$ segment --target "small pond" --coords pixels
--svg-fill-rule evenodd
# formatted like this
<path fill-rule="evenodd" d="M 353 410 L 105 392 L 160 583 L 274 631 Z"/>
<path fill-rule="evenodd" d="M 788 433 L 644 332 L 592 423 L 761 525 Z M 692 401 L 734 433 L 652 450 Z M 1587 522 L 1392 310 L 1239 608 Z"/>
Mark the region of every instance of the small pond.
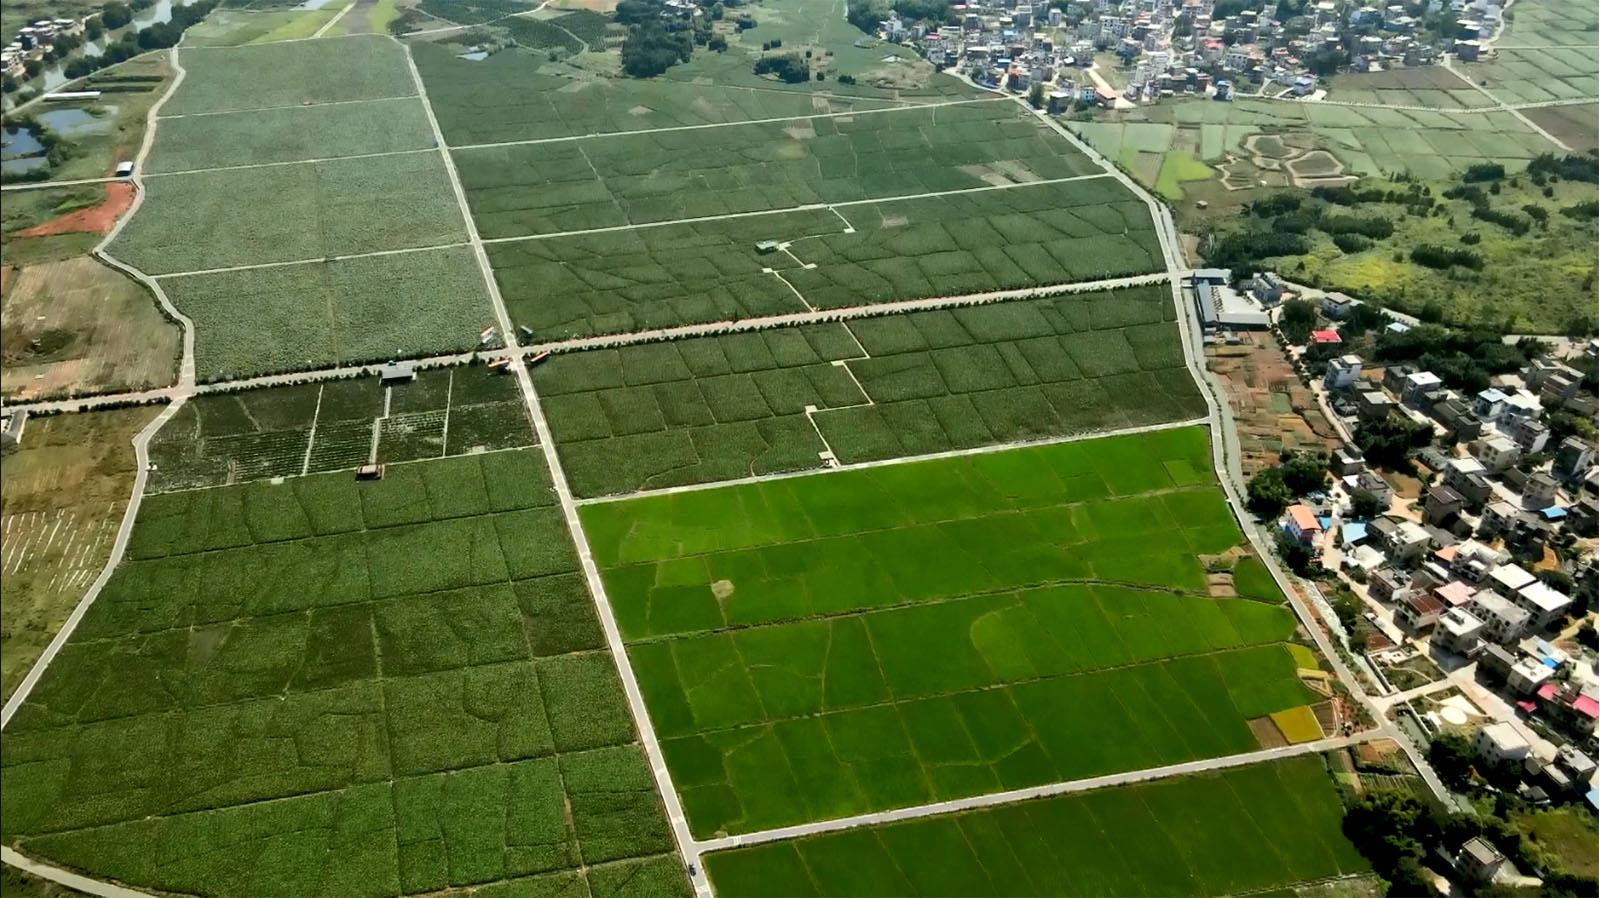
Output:
<path fill-rule="evenodd" d="M 81 107 L 67 107 L 51 109 L 39 113 L 35 116 L 40 123 L 51 130 L 65 137 L 71 137 L 106 131 L 112 126 L 116 109 L 112 106 L 105 106 L 101 114 L 97 115 Z"/>
<path fill-rule="evenodd" d="M 44 153 L 45 147 L 31 128 L 13 124 L 6 124 L 0 137 L 0 159 L 10 160 L 15 158 L 32 156 Z M 8 167 L 8 171 L 14 170 Z"/>

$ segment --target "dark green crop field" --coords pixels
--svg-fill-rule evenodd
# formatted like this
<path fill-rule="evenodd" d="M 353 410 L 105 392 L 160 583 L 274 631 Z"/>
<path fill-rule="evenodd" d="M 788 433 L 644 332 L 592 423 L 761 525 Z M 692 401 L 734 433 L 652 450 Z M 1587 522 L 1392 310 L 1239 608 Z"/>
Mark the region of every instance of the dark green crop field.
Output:
<path fill-rule="evenodd" d="M 1243 540 L 1209 472 L 1208 437 L 1200 427 L 1179 429 L 587 505 L 582 518 L 691 825 L 696 834 L 735 833 L 1254 750 L 1258 744 L 1247 721 L 1317 700 L 1295 677 L 1294 617 L 1278 603 L 1208 597 L 1201 556 L 1223 553 Z"/>
<path fill-rule="evenodd" d="M 1152 287 L 923 312 L 554 356 L 534 370 L 534 378 L 575 493 L 590 496 L 823 466 L 825 451 L 848 463 L 1191 418 L 1203 414 L 1203 403 L 1182 360 L 1170 294 Z"/>
<path fill-rule="evenodd" d="M 422 371 L 413 383 L 384 387 L 375 376 L 192 398 L 150 442 L 152 469 L 148 490 L 161 492 L 228 485 L 271 478 L 353 469 L 374 460 L 380 463 L 416 461 L 534 445 L 536 440 L 515 382 L 476 366 Z"/>
<path fill-rule="evenodd" d="M 0 825 L 5 841 L 34 856 L 148 889 L 218 895 L 385 896 L 496 882 L 536 894 L 681 894 L 688 890 L 662 810 L 539 452 L 501 452 L 391 467 L 384 481 L 363 483 L 338 473 L 147 497 L 125 561 L 3 736 Z"/>
<path fill-rule="evenodd" d="M 1368 871 L 1366 863 L 1339 831 L 1342 808 L 1320 759 L 1300 758 L 1209 774 L 1037 800 L 966 813 L 814 836 L 708 855 L 705 864 L 718 895 L 728 898 L 870 894 L 884 898 L 940 895 L 1083 896 L 1194 895 L 1239 894 Z"/>
<path fill-rule="evenodd" d="M 982 187 L 1100 174 L 1100 168 L 1014 103 L 990 98 L 962 104 L 844 117 L 793 120 L 453 151 L 476 220 L 485 238 L 513 237 Z"/>
<path fill-rule="evenodd" d="M 489 257 L 513 320 L 532 329 L 541 341 L 887 302 L 937 296 L 954 296 L 1143 274 L 1162 270 L 1158 243 L 1145 206 L 1108 177 L 1089 180 L 837 207 L 837 213 L 816 209 L 489 244 Z M 788 244 L 783 251 L 761 253 L 755 243 L 768 240 Z"/>
<path fill-rule="evenodd" d="M 406 62 L 404 48 L 388 36 L 360 35 L 322 41 L 290 41 L 235 48 L 183 48 L 180 61 L 187 73 L 181 85 L 161 111 L 162 116 L 188 115 L 412 96 L 418 94 Z"/>

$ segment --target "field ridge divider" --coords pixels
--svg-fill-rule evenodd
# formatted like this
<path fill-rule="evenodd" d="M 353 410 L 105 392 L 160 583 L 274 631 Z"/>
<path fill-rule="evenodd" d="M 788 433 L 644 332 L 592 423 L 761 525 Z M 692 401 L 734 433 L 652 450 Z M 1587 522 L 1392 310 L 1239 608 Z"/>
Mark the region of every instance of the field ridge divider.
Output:
<path fill-rule="evenodd" d="M 559 232 L 482 239 L 483 244 L 497 244 L 579 236 L 743 218 L 827 210 L 840 207 L 906 202 L 967 194 L 1036 187 L 1052 186 L 1058 184 L 1113 177 L 1111 172 L 1096 173 L 999 185 L 987 185 L 919 193 L 829 202 L 821 202 L 783 208 L 692 217 Z"/>
<path fill-rule="evenodd" d="M 576 504 L 580 506 L 618 502 L 680 493 L 739 486 L 800 477 L 825 475 L 842 472 L 994 453 L 1014 449 L 1099 439 L 1206 425 L 1207 418 L 1196 418 L 1112 430 L 1096 431 L 1046 437 L 1038 439 L 1006 442 L 955 450 L 842 464 L 836 467 L 774 473 L 713 482 L 682 485 L 595 497 L 577 499 Z"/>
<path fill-rule="evenodd" d="M 867 826 L 876 826 L 964 812 L 1031 800 L 1250 765 L 1349 747 L 1384 736 L 1378 729 L 1360 733 L 1251 752 L 997 792 L 810 823 L 799 824 L 701 841 L 699 847 L 702 854 L 781 841 Z"/>
<path fill-rule="evenodd" d="M 154 117 L 158 120 L 169 119 L 209 117 L 213 116 L 255 113 L 288 109 L 301 109 L 315 107 L 398 101 L 398 100 L 417 99 L 417 94 L 332 101 L 317 103 L 305 103 L 187 113 L 180 113 Z M 192 47 L 186 48 L 192 52 L 201 51 L 240 49 L 238 48 L 201 48 Z M 358 35 L 342 35 L 349 38 Z M 284 43 L 289 41 L 281 41 L 272 43 Z M 262 46 L 267 44 L 259 44 L 251 46 Z"/>
<path fill-rule="evenodd" d="M 656 128 L 594 132 L 589 134 L 446 146 L 449 151 L 486 149 L 621 137 L 658 133 L 770 124 L 795 121 L 853 117 L 860 115 L 881 114 L 939 108 L 945 106 L 991 103 L 1006 100 L 1010 97 L 974 97 L 966 99 L 844 112 L 820 113 L 726 122 L 711 122 L 694 125 L 665 126 Z"/>

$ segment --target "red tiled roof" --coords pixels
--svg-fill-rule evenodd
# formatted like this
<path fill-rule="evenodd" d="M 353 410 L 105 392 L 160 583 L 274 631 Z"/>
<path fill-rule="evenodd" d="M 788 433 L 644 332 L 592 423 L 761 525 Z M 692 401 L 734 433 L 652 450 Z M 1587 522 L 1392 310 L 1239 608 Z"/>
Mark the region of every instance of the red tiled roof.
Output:
<path fill-rule="evenodd" d="M 1311 336 L 1312 342 L 1320 344 L 1337 344 L 1341 342 L 1341 338 L 1337 331 L 1330 329 L 1314 330 Z"/>
<path fill-rule="evenodd" d="M 1322 529 L 1310 508 L 1303 504 L 1296 504 L 1287 509 L 1291 519 L 1299 530 L 1303 532 Z"/>
<path fill-rule="evenodd" d="M 1578 713 L 1590 718 L 1600 718 L 1600 703 L 1595 698 L 1584 695 L 1580 695 L 1573 700 L 1571 707 Z"/>

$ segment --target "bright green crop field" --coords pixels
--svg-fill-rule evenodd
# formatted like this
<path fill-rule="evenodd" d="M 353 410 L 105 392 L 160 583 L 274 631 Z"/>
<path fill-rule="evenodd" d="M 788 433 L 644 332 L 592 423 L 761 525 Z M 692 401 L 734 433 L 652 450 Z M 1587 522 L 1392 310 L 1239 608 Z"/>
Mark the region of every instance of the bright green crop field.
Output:
<path fill-rule="evenodd" d="M 1320 758 L 1299 758 L 1203 775 L 1037 800 L 961 814 L 807 837 L 708 855 L 705 864 L 718 895 L 728 898 L 870 894 L 881 896 L 979 895 L 1104 896 L 1243 894 L 1308 881 L 1367 872 L 1367 865 L 1340 831 L 1342 809 Z"/>
<path fill-rule="evenodd" d="M 586 505 L 581 515 L 692 828 L 699 836 L 741 832 L 1254 750 L 1248 720 L 1317 700 L 1295 677 L 1293 616 L 1279 602 L 1209 598 L 1200 556 L 1222 553 L 1243 539 L 1209 472 L 1209 448 L 1203 428 L 1178 429 Z"/>
<path fill-rule="evenodd" d="M 810 308 L 839 308 L 935 296 L 953 296 L 1143 274 L 1161 270 L 1160 251 L 1146 208 L 1109 177 L 926 198 L 838 206 L 836 214 L 817 209 L 489 244 L 489 256 L 512 318 L 542 341 L 806 311 Z M 761 254 L 754 245 L 763 240 L 788 242 L 788 250 Z"/>
<path fill-rule="evenodd" d="M 136 886 L 164 891 L 218 895 L 387 896 L 494 882 L 529 894 L 670 895 L 688 892 L 660 803 L 539 452 L 513 451 L 390 467 L 385 480 L 358 484 L 347 472 L 146 497 L 124 562 L 3 736 L 0 825 L 5 841 L 34 856 Z"/>
<path fill-rule="evenodd" d="M 605 136 L 561 142 L 459 150 L 454 152 L 475 218 L 485 238 L 511 237 L 954 190 L 1100 174 L 1099 167 L 1013 102 L 988 98 L 963 104 L 833 118 L 823 117 L 725 127 Z"/>
<path fill-rule="evenodd" d="M 1204 405 L 1183 363 L 1170 295 L 1162 288 L 1146 287 L 897 315 L 559 355 L 534 368 L 534 378 L 573 489 L 584 497 L 824 466 L 824 452 L 849 463 L 1199 417 Z"/>
<path fill-rule="evenodd" d="M 233 48 L 184 48 L 179 54 L 187 76 L 161 111 L 163 116 L 189 115 L 412 96 L 418 93 L 406 62 L 404 47 L 387 35 L 361 35 L 314 41 L 293 41 Z"/>

